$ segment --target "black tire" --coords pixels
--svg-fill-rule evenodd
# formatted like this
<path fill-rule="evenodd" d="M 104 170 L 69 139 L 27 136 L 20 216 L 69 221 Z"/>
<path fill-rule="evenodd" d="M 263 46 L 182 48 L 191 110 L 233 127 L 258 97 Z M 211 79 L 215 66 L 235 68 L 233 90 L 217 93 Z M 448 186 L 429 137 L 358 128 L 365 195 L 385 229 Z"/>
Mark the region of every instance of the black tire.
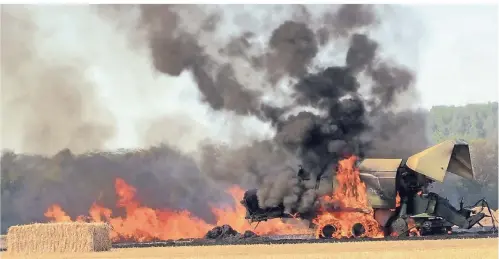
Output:
<path fill-rule="evenodd" d="M 338 230 L 337 229 L 334 225 L 327 224 L 329 225 L 325 225 L 321 230 L 321 236 L 320 234 L 321 239 L 329 239 L 333 238 L 334 233 Z"/>
<path fill-rule="evenodd" d="M 408 236 L 409 234 L 407 222 L 403 219 L 402 218 L 398 218 L 391 222 L 391 223 L 389 227 L 389 231 L 390 235 L 397 233 L 398 236 Z"/>

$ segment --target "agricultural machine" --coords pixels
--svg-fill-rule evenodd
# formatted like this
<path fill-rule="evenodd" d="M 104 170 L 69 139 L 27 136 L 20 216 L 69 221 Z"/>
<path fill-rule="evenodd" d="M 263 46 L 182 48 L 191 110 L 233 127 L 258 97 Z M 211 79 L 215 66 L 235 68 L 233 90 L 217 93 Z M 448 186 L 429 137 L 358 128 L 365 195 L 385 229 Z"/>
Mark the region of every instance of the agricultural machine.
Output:
<path fill-rule="evenodd" d="M 407 236 L 415 229 L 419 235 L 446 234 L 455 226 L 464 229 L 470 229 L 486 216 L 495 220 L 493 213 L 486 215 L 482 209 L 487 209 L 491 212 L 486 200 L 481 200 L 472 206 L 464 207 L 461 199 L 459 210 L 452 206 L 448 200 L 428 190 L 429 185 L 433 182 L 443 182 L 447 171 L 454 174 L 467 179 L 474 180 L 474 173 L 468 144 L 461 140 L 447 140 L 411 156 L 407 158 L 387 159 L 379 159 L 367 158 L 357 162 L 360 180 L 365 184 L 367 197 L 371 210 L 348 208 L 352 212 L 371 213 L 385 236 Z M 296 218 L 296 212 L 286 213 L 283 204 L 270 208 L 261 208 L 258 203 L 257 188 L 246 192 L 241 202 L 247 210 L 246 217 L 250 222 L 260 222 L 275 218 Z M 319 238 L 333 238 L 339 226 L 332 224 L 320 226 L 319 233 Z M 351 231 L 353 236 L 362 234 L 365 230 L 363 224 L 354 224 Z M 317 216 L 317 210 L 307 213 L 298 214 L 299 219 L 310 220 Z M 476 206 L 481 206 L 482 211 L 477 212 L 472 209 Z M 298 178 L 305 174 L 302 168 L 298 171 Z M 317 228 L 317 225 L 311 224 L 310 228 Z"/>

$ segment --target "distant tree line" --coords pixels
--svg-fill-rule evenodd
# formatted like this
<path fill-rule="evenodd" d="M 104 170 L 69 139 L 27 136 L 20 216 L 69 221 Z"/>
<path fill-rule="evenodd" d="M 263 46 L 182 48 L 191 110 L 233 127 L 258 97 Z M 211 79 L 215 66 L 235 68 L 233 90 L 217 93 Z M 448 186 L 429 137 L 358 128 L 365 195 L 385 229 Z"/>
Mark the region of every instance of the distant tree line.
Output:
<path fill-rule="evenodd" d="M 470 104 L 463 106 L 436 106 L 431 109 L 428 119 L 431 134 L 431 138 L 434 144 L 446 139 L 457 138 L 463 139 L 470 143 L 471 152 L 474 168 L 476 181 L 471 181 L 449 175 L 444 184 L 439 185 L 437 184 L 436 188 L 448 196 L 453 203 L 458 199 L 463 198 L 466 204 L 468 204 L 482 198 L 486 198 L 491 205 L 496 209 L 498 205 L 498 133 L 497 129 L 498 125 L 498 102 L 491 102 L 484 104 Z"/>
<path fill-rule="evenodd" d="M 498 122 L 497 111 L 498 105 L 497 101 L 492 103 L 482 104 L 469 104 L 465 106 L 435 106 L 430 109 L 429 119 L 432 136 L 432 140 L 436 143 L 449 138 L 461 138 L 471 142 L 472 141 L 480 139 L 488 139 L 490 140 L 497 139 L 497 126 Z"/>

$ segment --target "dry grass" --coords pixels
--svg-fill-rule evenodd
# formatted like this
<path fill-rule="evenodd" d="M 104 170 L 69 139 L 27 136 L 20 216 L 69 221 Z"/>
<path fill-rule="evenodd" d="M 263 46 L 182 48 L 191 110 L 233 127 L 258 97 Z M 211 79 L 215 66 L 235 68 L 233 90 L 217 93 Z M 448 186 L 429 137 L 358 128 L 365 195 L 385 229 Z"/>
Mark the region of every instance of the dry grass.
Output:
<path fill-rule="evenodd" d="M 109 225 L 102 223 L 86 223 L 68 222 L 66 223 L 52 223 L 15 226 L 10 227 L 7 234 L 7 241 L 8 253 L 19 254 L 51 253 L 58 252 L 64 253 L 71 252 L 81 253 L 82 252 L 107 251 L 111 249 L 111 241 L 109 237 Z"/>
<path fill-rule="evenodd" d="M 128 259 L 140 259 L 172 258 L 185 259 L 189 258 L 196 259 L 203 258 L 210 259 L 221 258 L 230 259 L 234 258 L 241 259 L 299 259 L 308 258 L 320 259 L 331 258 L 366 259 L 380 258 L 385 259 L 420 259 L 424 258 L 439 259 L 478 259 L 498 259 L 498 238 L 489 238 L 487 239 L 445 240 L 382 242 L 370 242 L 323 244 L 275 245 L 222 246 L 200 247 L 145 248 L 123 249 L 114 249 L 108 252 L 96 253 L 66 254 L 48 254 L 37 256 L 14 257 L 6 254 L 5 259 L 23 258 L 52 259 L 92 258 L 109 259 L 113 258 Z"/>

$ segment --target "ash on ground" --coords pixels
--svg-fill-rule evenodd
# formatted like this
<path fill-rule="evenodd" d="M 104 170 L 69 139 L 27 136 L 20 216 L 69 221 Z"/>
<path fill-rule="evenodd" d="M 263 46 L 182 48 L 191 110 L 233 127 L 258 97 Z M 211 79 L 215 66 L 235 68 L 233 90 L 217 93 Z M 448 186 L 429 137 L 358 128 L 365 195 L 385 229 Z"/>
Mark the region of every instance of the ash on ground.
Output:
<path fill-rule="evenodd" d="M 221 226 L 218 226 L 207 232 L 205 236 L 206 239 L 244 239 L 248 238 L 259 237 L 253 232 L 248 230 L 246 231 L 242 234 L 233 229 L 230 225 L 225 225 Z"/>

